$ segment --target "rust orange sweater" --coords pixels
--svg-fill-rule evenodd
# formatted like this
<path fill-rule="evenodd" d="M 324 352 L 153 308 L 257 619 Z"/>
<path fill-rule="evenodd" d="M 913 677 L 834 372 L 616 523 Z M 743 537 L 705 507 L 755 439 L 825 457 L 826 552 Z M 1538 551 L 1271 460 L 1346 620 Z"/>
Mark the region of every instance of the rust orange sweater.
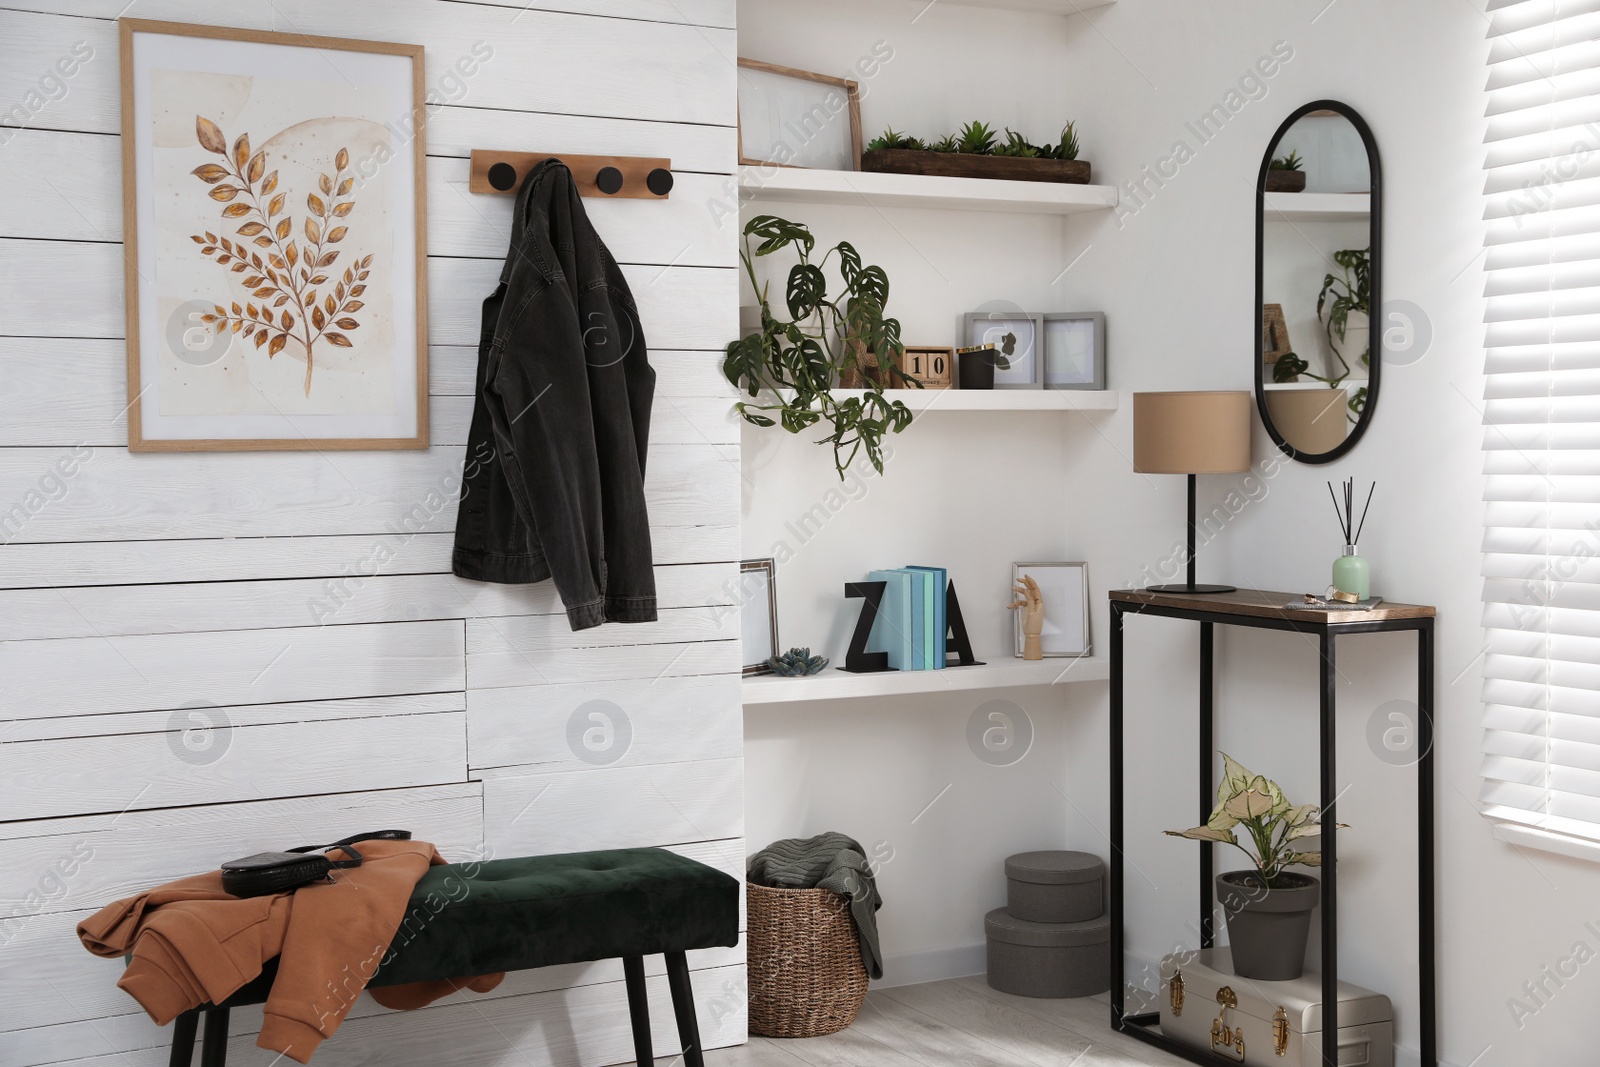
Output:
<path fill-rule="evenodd" d="M 413 888 L 429 865 L 444 862 L 430 843 L 372 839 L 358 843 L 365 861 L 359 867 L 332 871 L 332 882 L 313 883 L 290 893 L 240 899 L 223 891 L 220 871 L 185 878 L 112 903 L 78 925 L 78 936 L 91 953 L 110 958 L 132 955 L 119 983 L 160 1026 L 203 1003 L 219 1003 L 259 975 L 266 961 L 281 955 L 278 973 L 266 1004 L 258 1045 L 306 1064 L 319 1043 L 336 1031 L 382 959 L 405 914 Z M 419 1007 L 462 986 L 487 993 L 504 977 L 497 974 L 451 982 L 429 982 L 377 990 L 374 998 L 391 1007 Z"/>

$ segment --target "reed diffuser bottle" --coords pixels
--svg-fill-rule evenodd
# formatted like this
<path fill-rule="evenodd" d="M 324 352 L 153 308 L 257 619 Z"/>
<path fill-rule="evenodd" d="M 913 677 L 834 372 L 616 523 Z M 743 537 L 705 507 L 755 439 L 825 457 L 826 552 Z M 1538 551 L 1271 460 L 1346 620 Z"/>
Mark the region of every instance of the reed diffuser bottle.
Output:
<path fill-rule="evenodd" d="M 1332 569 L 1332 585 L 1336 591 L 1355 596 L 1363 601 L 1370 599 L 1370 569 L 1367 559 L 1359 555 L 1358 542 L 1375 486 L 1375 482 L 1369 490 L 1360 520 L 1356 521 L 1353 510 L 1354 494 L 1354 480 L 1348 478 L 1343 484 L 1343 505 L 1331 482 L 1328 485 L 1339 519 L 1344 542 L 1342 554 L 1334 563 Z"/>

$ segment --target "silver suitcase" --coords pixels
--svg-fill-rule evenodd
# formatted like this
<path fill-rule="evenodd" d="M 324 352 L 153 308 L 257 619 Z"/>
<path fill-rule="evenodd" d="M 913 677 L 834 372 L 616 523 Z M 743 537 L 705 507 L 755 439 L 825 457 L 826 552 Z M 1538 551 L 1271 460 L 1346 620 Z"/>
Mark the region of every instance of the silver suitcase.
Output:
<path fill-rule="evenodd" d="M 1271 982 L 1234 976 L 1227 948 L 1216 948 L 1166 956 L 1161 962 L 1160 1023 L 1164 1035 L 1248 1067 L 1321 1067 L 1321 976 L 1310 972 L 1293 981 Z M 1338 1064 L 1342 1067 L 1393 1067 L 1394 1048 L 1392 1007 L 1388 997 L 1340 981 L 1338 1015 Z"/>

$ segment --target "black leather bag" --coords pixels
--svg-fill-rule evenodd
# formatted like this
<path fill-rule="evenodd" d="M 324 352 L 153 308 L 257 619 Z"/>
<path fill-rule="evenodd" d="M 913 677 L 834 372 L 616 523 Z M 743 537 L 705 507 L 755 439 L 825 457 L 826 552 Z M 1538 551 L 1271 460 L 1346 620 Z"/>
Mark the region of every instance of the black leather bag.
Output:
<path fill-rule="evenodd" d="M 402 830 L 387 830 L 354 835 L 326 845 L 301 846 L 282 852 L 264 852 L 221 864 L 223 889 L 232 895 L 243 898 L 287 892 L 327 877 L 331 870 L 355 868 L 361 865 L 364 857 L 351 845 L 362 840 L 410 840 L 411 832 Z M 350 858 L 341 860 L 331 859 L 324 851 L 337 848 Z"/>

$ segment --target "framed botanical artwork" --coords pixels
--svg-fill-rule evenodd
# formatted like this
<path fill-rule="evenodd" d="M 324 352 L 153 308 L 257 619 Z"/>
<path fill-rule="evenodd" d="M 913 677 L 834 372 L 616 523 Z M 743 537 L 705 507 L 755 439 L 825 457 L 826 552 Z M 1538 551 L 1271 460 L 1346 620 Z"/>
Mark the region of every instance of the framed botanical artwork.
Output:
<path fill-rule="evenodd" d="M 1042 654 L 1047 657 L 1080 657 L 1091 655 L 1087 564 L 1080 562 L 1044 563 L 1014 563 L 1013 568 L 1013 584 L 1020 584 L 1023 577 L 1032 577 L 1039 587 L 1045 615 L 1041 638 Z M 1023 656 L 1025 639 L 1021 612 L 1015 612 L 1013 625 L 1015 636 L 1015 656 Z"/>
<path fill-rule="evenodd" d="M 862 139 L 858 82 L 744 58 L 737 59 L 738 152 L 740 164 L 843 170 L 860 170 Z"/>
<path fill-rule="evenodd" d="M 424 47 L 123 18 L 120 25 L 129 448 L 134 451 L 401 449 L 427 447 L 427 344 L 423 109 Z"/>
<path fill-rule="evenodd" d="M 1005 311 L 967 312 L 964 317 L 965 346 L 996 345 L 994 389 L 1037 389 L 1042 387 L 1044 362 L 1041 356 L 1041 342 L 1044 332 L 1044 318 L 1042 314 Z"/>
<path fill-rule="evenodd" d="M 1104 312 L 1084 312 L 1080 313 L 1048 313 L 1043 316 L 1044 388 L 1055 389 L 1102 390 L 1106 388 L 1106 324 Z"/>
<path fill-rule="evenodd" d="M 768 662 L 778 651 L 778 634 L 775 583 L 775 559 L 742 560 L 740 581 L 742 674 L 747 676 L 772 672 Z"/>

